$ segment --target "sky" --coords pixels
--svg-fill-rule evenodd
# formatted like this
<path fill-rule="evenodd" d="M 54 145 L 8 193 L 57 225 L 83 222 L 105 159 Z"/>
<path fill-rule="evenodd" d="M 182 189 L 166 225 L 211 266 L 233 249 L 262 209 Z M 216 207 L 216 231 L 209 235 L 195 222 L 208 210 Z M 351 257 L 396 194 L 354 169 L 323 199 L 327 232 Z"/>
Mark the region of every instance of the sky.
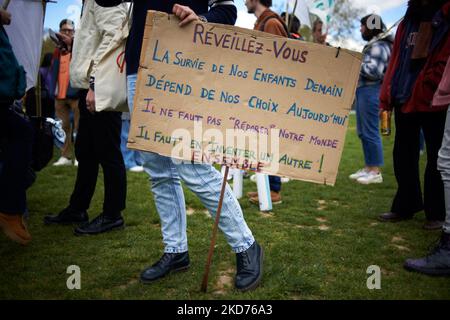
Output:
<path fill-rule="evenodd" d="M 388 27 L 389 27 L 404 15 L 406 8 L 407 0 L 390 0 L 386 1 L 378 0 L 350 0 L 358 7 L 363 8 L 366 14 L 373 13 L 380 14 Z M 81 0 L 57 0 L 57 3 L 48 3 L 45 22 L 45 27 L 58 30 L 59 21 L 65 18 L 69 18 L 77 22 L 81 12 Z M 244 0 L 234 0 L 238 10 L 238 19 L 236 25 L 247 28 L 252 28 L 256 19 L 254 15 L 248 14 L 244 5 Z M 364 44 L 360 38 L 359 30 L 355 28 L 352 38 L 346 39 L 344 43 L 331 43 L 354 50 L 361 50 Z M 285 0 L 273 0 L 275 6 Z"/>

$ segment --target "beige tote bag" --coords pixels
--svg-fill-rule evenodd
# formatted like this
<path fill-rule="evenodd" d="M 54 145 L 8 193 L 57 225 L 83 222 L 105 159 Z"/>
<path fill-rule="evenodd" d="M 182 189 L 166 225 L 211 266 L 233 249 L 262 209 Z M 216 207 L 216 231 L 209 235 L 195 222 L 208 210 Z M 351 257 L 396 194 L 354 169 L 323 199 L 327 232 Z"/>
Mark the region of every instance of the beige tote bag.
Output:
<path fill-rule="evenodd" d="M 100 58 L 96 68 L 95 77 L 95 106 L 96 112 L 105 111 L 115 111 L 128 112 L 127 95 L 127 85 L 125 59 L 125 51 L 126 41 L 129 33 L 130 25 L 129 27 L 132 5 L 130 5 L 128 14 L 121 28 L 115 35 L 111 41 L 109 47 L 104 56 Z"/>

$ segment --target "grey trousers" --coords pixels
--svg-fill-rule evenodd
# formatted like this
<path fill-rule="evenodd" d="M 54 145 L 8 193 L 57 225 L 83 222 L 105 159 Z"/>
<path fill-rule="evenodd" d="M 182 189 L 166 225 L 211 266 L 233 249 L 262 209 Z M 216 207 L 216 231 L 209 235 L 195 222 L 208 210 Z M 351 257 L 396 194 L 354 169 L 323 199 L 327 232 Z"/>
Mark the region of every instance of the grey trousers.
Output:
<path fill-rule="evenodd" d="M 438 170 L 440 171 L 444 185 L 445 201 L 446 213 L 446 217 L 445 222 L 443 228 L 444 232 L 450 233 L 450 109 L 449 107 L 447 114 L 444 134 L 441 148 L 439 152 L 438 159 Z"/>

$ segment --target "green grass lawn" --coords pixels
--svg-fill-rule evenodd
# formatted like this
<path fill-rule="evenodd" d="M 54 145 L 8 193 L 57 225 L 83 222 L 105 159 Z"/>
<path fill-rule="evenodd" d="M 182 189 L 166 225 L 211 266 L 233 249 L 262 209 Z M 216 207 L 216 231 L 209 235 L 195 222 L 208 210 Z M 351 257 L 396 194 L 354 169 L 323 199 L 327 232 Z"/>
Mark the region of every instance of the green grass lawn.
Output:
<path fill-rule="evenodd" d="M 363 165 L 362 151 L 355 129 L 354 117 L 352 116 L 336 186 L 332 187 L 296 181 L 283 185 L 283 204 L 276 206 L 271 214 L 263 214 L 245 198 L 240 201 L 247 221 L 255 236 L 265 250 L 264 274 L 262 284 L 257 290 L 247 293 L 237 292 L 233 287 L 235 259 L 222 234 L 219 235 L 210 276 L 209 291 L 206 295 L 199 290 L 207 254 L 213 221 L 206 213 L 198 199 L 186 190 L 191 268 L 186 272 L 172 275 L 151 285 L 144 285 L 138 282 L 140 272 L 160 257 L 163 248 L 158 217 L 149 188 L 148 177 L 144 174 L 129 173 L 127 208 L 124 214 L 127 226 L 126 230 L 90 237 L 74 237 L 71 227 L 43 226 L 43 217 L 50 213 L 56 213 L 67 205 L 77 171 L 74 167 L 56 168 L 51 166 L 40 172 L 37 181 L 28 192 L 30 213 L 29 228 L 34 240 L 27 248 L 17 245 L 0 236 L 0 298 L 5 299 L 450 299 L 450 278 L 433 278 L 405 271 L 402 266 L 405 258 L 423 256 L 429 245 L 439 237 L 439 233 L 421 230 L 425 217 L 421 212 L 412 221 L 384 225 L 376 220 L 378 214 L 389 209 L 396 185 L 392 167 L 392 153 L 393 137 L 384 138 L 386 165 L 384 176 L 385 182 L 380 185 L 362 186 L 350 181 L 347 176 Z M 371 265 L 379 265 L 382 271 L 381 290 L 368 290 L 366 268 Z M 68 290 L 66 286 L 67 275 L 66 270 L 69 265 L 78 265 L 81 269 L 81 290 Z M 89 213 L 93 219 L 102 209 L 103 183 L 99 182 Z M 244 192 L 256 189 L 256 185 L 246 179 Z"/>

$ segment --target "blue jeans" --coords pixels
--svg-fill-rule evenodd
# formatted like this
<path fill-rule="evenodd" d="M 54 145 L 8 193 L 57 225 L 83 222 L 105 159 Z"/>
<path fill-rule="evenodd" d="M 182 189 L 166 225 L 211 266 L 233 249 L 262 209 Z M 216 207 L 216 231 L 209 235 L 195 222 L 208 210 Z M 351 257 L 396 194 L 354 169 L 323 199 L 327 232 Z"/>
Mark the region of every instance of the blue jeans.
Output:
<path fill-rule="evenodd" d="M 149 152 L 140 152 L 140 158 L 146 171 L 150 176 L 152 190 L 158 212 L 160 217 L 163 240 L 165 246 L 164 253 L 179 253 L 188 251 L 186 228 L 186 216 L 185 199 L 181 183 L 182 179 L 188 188 L 197 195 L 214 219 L 216 213 L 223 179 L 221 173 L 209 164 L 194 164 L 190 162 L 173 161 L 168 157 Z M 244 219 L 240 205 L 227 183 L 219 225 L 233 251 L 237 253 L 245 251 L 255 242 L 254 238 Z M 135 74 L 127 76 L 128 84 L 129 111 L 133 111 L 133 102 L 137 77 Z"/>
<path fill-rule="evenodd" d="M 447 113 L 445 128 L 444 134 L 441 147 L 439 151 L 438 158 L 438 170 L 440 171 L 444 187 L 445 200 L 446 214 L 445 222 L 443 226 L 443 231 L 450 234 L 450 108 L 449 106 Z"/>
<path fill-rule="evenodd" d="M 139 158 L 139 154 L 137 151 L 128 149 L 127 146 L 128 136 L 130 125 L 130 119 L 125 119 L 122 116 L 121 142 L 121 146 L 120 144 L 121 151 L 123 156 L 126 169 L 129 169 L 133 167 L 140 166 L 141 164 Z"/>
<path fill-rule="evenodd" d="M 357 127 L 357 131 L 358 135 L 361 140 L 365 159 L 365 166 L 374 166 L 379 167 L 383 166 L 384 162 L 381 137 L 380 138 L 379 123 L 379 97 L 380 85 L 374 85 L 372 86 L 367 86 L 359 87 L 356 92 L 356 105 Z"/>
<path fill-rule="evenodd" d="M 273 176 L 269 175 L 269 180 L 270 190 L 276 192 L 280 192 L 281 190 L 281 178 L 277 176 Z"/>

